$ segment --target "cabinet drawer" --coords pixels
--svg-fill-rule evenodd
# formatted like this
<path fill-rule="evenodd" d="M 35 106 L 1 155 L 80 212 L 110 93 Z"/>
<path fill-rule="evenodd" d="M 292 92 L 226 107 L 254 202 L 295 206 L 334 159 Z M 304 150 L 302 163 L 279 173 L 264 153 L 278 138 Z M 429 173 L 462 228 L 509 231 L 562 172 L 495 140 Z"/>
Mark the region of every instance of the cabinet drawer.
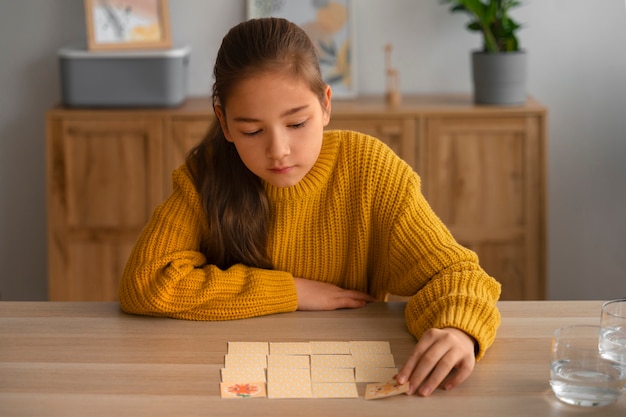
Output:
<path fill-rule="evenodd" d="M 59 165 L 54 181 L 65 203 L 65 220 L 68 228 L 110 229 L 115 228 L 142 228 L 149 217 L 154 206 L 159 201 L 162 191 L 160 182 L 153 180 L 161 177 L 162 166 L 158 163 L 162 150 L 161 124 L 157 122 L 137 121 L 66 121 L 62 123 L 62 136 L 56 139 L 54 162 Z"/>

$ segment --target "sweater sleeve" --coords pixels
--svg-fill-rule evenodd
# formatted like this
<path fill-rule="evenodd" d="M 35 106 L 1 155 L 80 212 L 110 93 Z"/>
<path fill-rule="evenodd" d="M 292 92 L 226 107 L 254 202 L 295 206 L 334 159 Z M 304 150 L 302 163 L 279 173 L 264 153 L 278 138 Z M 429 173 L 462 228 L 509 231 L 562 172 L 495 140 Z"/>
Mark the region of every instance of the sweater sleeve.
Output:
<path fill-rule="evenodd" d="M 429 328 L 455 327 L 472 336 L 477 342 L 477 359 L 481 358 L 494 340 L 500 321 L 500 315 L 496 304 L 500 294 L 500 284 L 480 267 L 475 253 L 457 243 L 447 228 L 435 214 L 421 193 L 419 178 L 414 172 L 405 176 L 403 202 L 390 227 L 388 260 L 390 278 L 387 287 L 389 292 L 400 295 L 410 296 L 405 312 L 408 330 L 418 338 Z"/>
<path fill-rule="evenodd" d="M 293 279 L 290 273 L 249 267 L 239 264 L 223 270 L 207 263 L 203 254 L 199 251 L 202 231 L 205 226 L 200 200 L 186 167 L 181 167 L 173 173 L 174 189 L 172 195 L 157 208 L 141 233 L 127 262 L 119 287 L 119 300 L 122 309 L 129 313 L 170 317 L 195 320 L 230 320 L 297 310 L 297 296 Z"/>

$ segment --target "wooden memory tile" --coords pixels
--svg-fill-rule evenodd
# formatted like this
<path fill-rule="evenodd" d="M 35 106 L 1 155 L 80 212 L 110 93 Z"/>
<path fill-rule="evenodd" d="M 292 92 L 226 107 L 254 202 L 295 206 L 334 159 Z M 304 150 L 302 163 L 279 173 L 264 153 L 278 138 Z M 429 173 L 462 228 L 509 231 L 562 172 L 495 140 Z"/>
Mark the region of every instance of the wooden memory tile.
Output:
<path fill-rule="evenodd" d="M 312 398 L 312 389 L 309 369 L 297 369 L 275 368 L 269 367 L 267 373 L 268 398 Z"/>
<path fill-rule="evenodd" d="M 355 367 L 378 367 L 382 368 L 387 367 L 395 367 L 395 364 L 393 355 L 389 353 L 383 353 L 371 354 L 353 354 L 352 356 L 354 361 Z"/>
<path fill-rule="evenodd" d="M 311 370 L 311 378 L 312 382 L 326 383 L 333 382 L 355 382 L 355 376 L 353 368 L 334 368 L 312 367 Z"/>
<path fill-rule="evenodd" d="M 289 368 L 293 369 L 297 368 L 304 369 L 310 369 L 310 355 L 279 355 L 275 354 L 273 355 L 268 355 L 267 358 L 268 368 Z"/>
<path fill-rule="evenodd" d="M 313 398 L 358 398 L 358 394 L 357 387 L 355 383 L 313 383 L 312 388 Z"/>
<path fill-rule="evenodd" d="M 266 382 L 265 369 L 261 368 L 221 368 L 221 382 L 230 382 L 232 383 L 244 381 L 259 381 Z"/>
<path fill-rule="evenodd" d="M 365 400 L 371 400 L 393 396 L 403 394 L 408 392 L 409 386 L 408 382 L 402 385 L 398 384 L 395 380 L 391 380 L 387 382 L 371 384 L 367 384 L 365 391 Z"/>
<path fill-rule="evenodd" d="M 267 355 L 263 354 L 228 354 L 224 356 L 225 364 L 225 368 L 259 368 L 263 369 L 267 367 Z"/>
<path fill-rule="evenodd" d="M 263 354 L 267 355 L 269 352 L 269 342 L 228 342 L 228 354 Z"/>
<path fill-rule="evenodd" d="M 382 382 L 392 380 L 394 376 L 398 373 L 398 368 L 385 368 L 363 367 L 357 367 L 355 370 L 355 374 L 356 382 Z"/>
<path fill-rule="evenodd" d="M 221 397 L 228 399 L 239 399 L 259 397 L 266 397 L 265 383 L 261 382 L 240 383 L 222 382 L 220 386 Z"/>
<path fill-rule="evenodd" d="M 350 341 L 350 350 L 352 354 L 363 354 L 368 353 L 370 354 L 391 353 L 390 345 L 389 342 L 383 341 Z"/>
<path fill-rule="evenodd" d="M 311 351 L 312 354 L 350 354 L 350 342 L 330 341 L 310 341 Z"/>
<path fill-rule="evenodd" d="M 354 360 L 352 355 L 311 355 L 311 366 L 314 367 L 339 368 L 355 368 Z"/>
<path fill-rule="evenodd" d="M 309 342 L 273 342 L 269 344 L 269 354 L 272 355 L 278 354 L 289 355 L 311 355 L 311 347 Z"/>

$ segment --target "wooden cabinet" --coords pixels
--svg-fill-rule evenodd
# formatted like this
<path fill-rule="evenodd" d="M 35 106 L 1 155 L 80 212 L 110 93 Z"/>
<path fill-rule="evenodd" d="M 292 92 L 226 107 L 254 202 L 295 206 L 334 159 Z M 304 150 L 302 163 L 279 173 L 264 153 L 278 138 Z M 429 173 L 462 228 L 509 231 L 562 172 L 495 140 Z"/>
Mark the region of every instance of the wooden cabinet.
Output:
<path fill-rule="evenodd" d="M 49 299 L 54 300 L 107 300 L 116 298 L 116 288 L 125 260 L 139 232 L 162 197 L 162 175 L 163 129 L 161 119 L 119 117 L 114 119 L 95 114 L 88 118 L 50 118 L 48 125 L 48 245 Z"/>
<path fill-rule="evenodd" d="M 171 171 L 184 161 L 185 152 L 200 140 L 194 121 L 178 120 L 167 112 L 110 110 L 73 110 L 57 108 L 47 114 L 48 236 L 48 291 L 50 300 L 85 301 L 99 301 L 116 300 L 118 283 L 131 250 L 140 232 L 155 208 L 171 190 Z M 202 125 L 206 131 L 210 118 L 205 114 Z"/>
<path fill-rule="evenodd" d="M 481 117 L 434 117 L 426 122 L 424 178 L 431 205 L 459 242 L 477 252 L 484 268 L 501 282 L 505 299 L 544 298 L 545 233 L 544 208 L 543 125 L 542 118 L 530 115 L 511 117 L 497 117 L 486 115 Z"/>
<path fill-rule="evenodd" d="M 333 112 L 332 120 L 328 127 L 330 129 L 339 129 L 356 130 L 370 135 L 376 137 L 384 142 L 408 163 L 415 168 L 417 163 L 416 140 L 416 133 L 417 133 L 415 120 L 411 118 L 361 118 L 356 118 L 353 116 L 344 115 Z"/>
<path fill-rule="evenodd" d="M 170 174 L 184 162 L 186 157 L 187 152 L 202 140 L 207 132 L 212 119 L 211 117 L 198 115 L 187 117 L 183 116 L 174 118 L 171 124 L 171 131 L 170 140 L 165 143 L 165 170 L 164 197 L 168 196 L 172 190 L 172 180 Z"/>
<path fill-rule="evenodd" d="M 357 130 L 376 136 L 385 142 L 420 174 L 424 193 L 434 210 L 461 243 L 477 252 L 482 266 L 503 284 L 502 300 L 545 299 L 546 244 L 545 239 L 545 185 L 546 108 L 530 98 L 525 106 L 513 107 L 474 106 L 468 96 L 403 96 L 403 105 L 389 109 L 380 97 L 367 97 L 333 102 L 333 114 L 328 128 Z M 54 300 L 115 300 L 120 276 L 136 238 L 154 209 L 171 191 L 171 172 L 183 162 L 187 151 L 202 139 L 213 117 L 209 99 L 191 99 L 178 109 L 118 109 L 94 110 L 55 108 L 47 113 L 49 299 Z"/>

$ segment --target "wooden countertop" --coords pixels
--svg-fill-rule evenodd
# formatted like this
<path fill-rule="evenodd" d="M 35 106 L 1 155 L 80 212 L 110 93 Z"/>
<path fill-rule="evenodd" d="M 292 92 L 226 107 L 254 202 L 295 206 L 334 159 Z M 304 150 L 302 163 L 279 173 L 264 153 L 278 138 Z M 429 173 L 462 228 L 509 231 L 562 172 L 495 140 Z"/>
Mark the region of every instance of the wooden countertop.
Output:
<path fill-rule="evenodd" d="M 363 95 L 348 99 L 332 99 L 332 114 L 341 117 L 361 117 L 365 118 L 381 114 L 403 116 L 427 113 L 440 115 L 466 113 L 490 115 L 495 114 L 499 116 L 523 112 L 525 115 L 529 112 L 542 113 L 548 112 L 545 106 L 532 97 L 528 97 L 523 105 L 508 106 L 480 105 L 475 104 L 471 94 L 409 94 L 403 95 L 401 104 L 397 106 L 390 106 L 386 103 L 383 95 Z M 75 117 L 82 115 L 92 117 L 98 113 L 120 113 L 128 117 L 149 116 L 157 116 L 161 115 L 202 117 L 213 116 L 212 99 L 207 96 L 189 96 L 180 106 L 169 107 L 68 107 L 61 105 L 56 106 L 48 112 L 50 116 L 62 116 L 67 113 L 71 113 Z"/>
<path fill-rule="evenodd" d="M 558 327 L 569 324 L 594 324 L 599 322 L 601 301 L 505 301 L 498 303 L 502 314 L 502 324 L 495 343 L 464 384 L 451 391 L 438 390 L 428 398 L 404 395 L 373 401 L 363 400 L 363 384 L 359 384 L 359 399 L 266 399 L 224 400 L 219 395 L 220 369 L 223 365 L 228 341 L 388 340 L 397 363 L 402 365 L 416 341 L 406 330 L 403 315 L 404 303 L 373 303 L 362 309 L 325 312 L 299 312 L 226 322 L 198 322 L 125 315 L 116 303 L 8 302 L 0 302 L 0 416 L 310 416 L 465 416 L 626 416 L 626 395 L 610 407 L 590 409 L 568 406 L 556 400 L 548 385 L 551 333 Z"/>

